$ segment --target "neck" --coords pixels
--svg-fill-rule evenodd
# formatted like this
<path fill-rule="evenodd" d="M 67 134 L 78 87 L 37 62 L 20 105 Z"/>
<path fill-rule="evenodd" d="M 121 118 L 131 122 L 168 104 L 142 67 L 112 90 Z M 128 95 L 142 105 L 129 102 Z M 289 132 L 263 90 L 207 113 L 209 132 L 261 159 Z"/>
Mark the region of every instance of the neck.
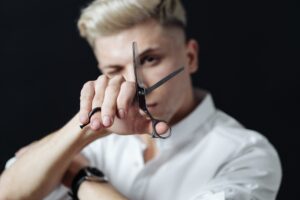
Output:
<path fill-rule="evenodd" d="M 171 119 L 169 123 L 171 126 L 177 123 L 183 119 L 193 111 L 201 101 L 201 99 L 200 97 L 199 99 L 192 88 L 190 91 L 189 89 L 189 94 L 187 96 L 191 98 L 187 98 L 183 103 L 183 105 L 182 107 L 176 115 Z"/>

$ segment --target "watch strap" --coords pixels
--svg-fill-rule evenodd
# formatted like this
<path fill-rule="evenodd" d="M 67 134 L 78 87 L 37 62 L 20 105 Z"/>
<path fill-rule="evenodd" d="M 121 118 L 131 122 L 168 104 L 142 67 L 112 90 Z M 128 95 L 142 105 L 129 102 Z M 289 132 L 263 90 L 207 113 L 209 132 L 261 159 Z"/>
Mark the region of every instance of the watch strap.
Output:
<path fill-rule="evenodd" d="M 92 167 L 85 167 L 81 169 L 80 169 L 73 179 L 71 186 L 71 190 L 72 192 L 68 194 L 74 199 L 72 200 L 79 200 L 78 195 L 78 191 L 80 186 L 85 180 L 89 181 L 102 182 L 106 182 L 105 176 L 104 176 L 103 172 L 96 168 Z"/>

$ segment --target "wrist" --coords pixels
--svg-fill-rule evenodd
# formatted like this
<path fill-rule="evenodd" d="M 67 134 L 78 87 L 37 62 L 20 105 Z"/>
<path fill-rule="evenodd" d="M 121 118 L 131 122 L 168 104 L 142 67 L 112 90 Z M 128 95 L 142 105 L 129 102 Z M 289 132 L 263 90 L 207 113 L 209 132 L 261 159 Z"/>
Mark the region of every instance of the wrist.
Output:
<path fill-rule="evenodd" d="M 74 157 L 69 166 L 63 177 L 62 182 L 66 187 L 71 188 L 72 182 L 74 178 L 82 168 L 90 166 L 89 165 L 89 161 L 81 154 L 79 154 Z"/>
<path fill-rule="evenodd" d="M 60 134 L 66 134 L 68 135 L 77 141 L 76 144 L 78 148 L 77 154 L 78 153 L 87 145 L 95 140 L 99 138 L 104 137 L 110 134 L 106 129 L 101 129 L 97 131 L 92 130 L 89 126 L 87 126 L 82 129 L 80 128 L 80 124 L 78 118 L 78 114 L 76 114 L 66 125 L 59 130 Z"/>
<path fill-rule="evenodd" d="M 85 182 L 93 182 L 102 183 L 107 182 L 105 177 L 103 173 L 99 170 L 97 168 L 89 167 L 85 167 L 81 169 L 80 169 L 73 179 L 71 186 L 72 193 L 71 191 L 70 195 L 74 198 L 73 199 L 77 200 L 78 198 L 78 194 L 79 190 L 81 187 Z"/>
<path fill-rule="evenodd" d="M 84 181 L 80 186 L 77 193 L 80 200 L 89 199 L 93 199 L 96 197 L 99 199 L 104 194 L 105 188 L 109 187 L 110 184 L 107 182 L 98 182 Z"/>

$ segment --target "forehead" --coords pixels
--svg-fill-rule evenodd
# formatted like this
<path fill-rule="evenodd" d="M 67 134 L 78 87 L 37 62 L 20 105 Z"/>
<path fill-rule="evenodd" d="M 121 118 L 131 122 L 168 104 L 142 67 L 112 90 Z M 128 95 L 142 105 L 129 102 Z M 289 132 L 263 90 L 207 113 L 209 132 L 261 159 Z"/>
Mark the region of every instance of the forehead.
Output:
<path fill-rule="evenodd" d="M 133 41 L 137 42 L 139 52 L 143 51 L 150 48 L 157 49 L 157 48 L 164 49 L 170 48 L 176 44 L 173 43 L 179 39 L 176 36 L 176 31 L 167 29 L 162 27 L 159 23 L 153 20 L 151 20 L 144 23 L 135 26 L 131 28 L 109 36 L 102 36 L 97 38 L 95 42 L 95 53 L 98 60 L 102 65 L 111 64 L 109 62 L 113 61 L 128 62 L 132 60 L 132 43 Z"/>

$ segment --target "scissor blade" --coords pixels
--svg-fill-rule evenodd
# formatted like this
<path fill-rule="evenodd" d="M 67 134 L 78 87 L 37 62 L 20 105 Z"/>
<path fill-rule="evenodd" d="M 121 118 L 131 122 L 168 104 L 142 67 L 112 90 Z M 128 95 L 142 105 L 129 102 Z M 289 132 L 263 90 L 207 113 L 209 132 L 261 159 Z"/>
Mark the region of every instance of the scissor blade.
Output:
<path fill-rule="evenodd" d="M 157 88 L 172 78 L 184 70 L 184 67 L 182 67 L 177 70 L 171 73 L 156 83 L 150 87 L 145 89 L 145 91 L 146 95 L 150 93 Z"/>
<path fill-rule="evenodd" d="M 132 43 L 133 53 L 133 62 L 134 66 L 135 80 L 138 86 L 143 87 L 143 83 L 142 78 L 138 72 L 138 70 L 140 71 L 141 66 L 140 66 L 141 64 L 138 52 L 137 43 L 138 42 L 134 42 Z"/>
<path fill-rule="evenodd" d="M 137 43 L 135 42 L 132 43 L 133 58 L 133 62 L 134 72 L 136 84 L 138 85 L 137 74 L 137 68 L 139 65 L 137 58 Z"/>

